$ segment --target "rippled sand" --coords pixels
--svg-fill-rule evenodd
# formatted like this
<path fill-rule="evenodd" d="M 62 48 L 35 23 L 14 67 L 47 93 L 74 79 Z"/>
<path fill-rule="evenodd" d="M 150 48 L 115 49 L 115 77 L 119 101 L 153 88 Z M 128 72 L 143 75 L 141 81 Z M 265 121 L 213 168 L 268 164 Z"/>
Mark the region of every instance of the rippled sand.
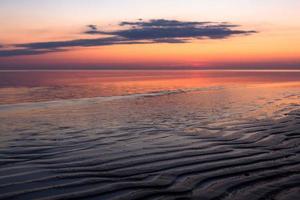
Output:
<path fill-rule="evenodd" d="M 117 199 L 140 200 L 157 199 L 165 200 L 172 199 L 194 199 L 259 200 L 270 199 L 297 200 L 300 195 L 300 109 L 300 92 L 297 87 L 264 86 L 257 87 L 222 87 L 144 95 L 132 95 L 116 98 L 95 98 L 72 101 L 61 101 L 49 103 L 35 103 L 1 106 L 0 119 L 0 199 L 16 200 L 51 199 Z"/>

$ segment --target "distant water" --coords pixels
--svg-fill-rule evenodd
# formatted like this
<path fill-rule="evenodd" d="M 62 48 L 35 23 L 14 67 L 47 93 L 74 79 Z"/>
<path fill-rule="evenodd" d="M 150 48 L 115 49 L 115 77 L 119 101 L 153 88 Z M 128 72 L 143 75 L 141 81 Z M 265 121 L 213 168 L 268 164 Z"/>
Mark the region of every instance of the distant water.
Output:
<path fill-rule="evenodd" d="M 231 85 L 229 86 L 256 84 L 285 83 L 300 82 L 300 71 L 0 71 L 0 104 L 10 104 L 30 102 L 40 102 L 67 99 L 76 99 L 96 97 L 108 97 L 150 93 L 181 90 L 189 90 L 206 87 L 217 86 L 222 86 Z"/>
<path fill-rule="evenodd" d="M 300 198 L 300 72 L 296 71 L 102 71 L 71 71 L 23 72 L 0 72 L 0 200 L 71 200 L 75 199 L 102 200 L 221 200 L 295 200 Z"/>

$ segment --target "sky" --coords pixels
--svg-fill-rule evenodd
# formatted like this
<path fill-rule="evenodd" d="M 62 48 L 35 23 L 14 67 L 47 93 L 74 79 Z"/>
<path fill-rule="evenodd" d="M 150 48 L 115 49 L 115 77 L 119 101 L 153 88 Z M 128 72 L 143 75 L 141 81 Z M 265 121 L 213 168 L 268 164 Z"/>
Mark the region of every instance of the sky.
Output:
<path fill-rule="evenodd" d="M 16 0 L 0 0 L 0 69 L 127 69 L 131 68 L 144 69 L 177 68 L 182 69 L 193 68 L 241 68 L 252 69 L 263 68 L 270 69 L 277 68 L 284 69 L 295 68 L 300 69 L 300 0 L 294 0 L 142 0 Z"/>

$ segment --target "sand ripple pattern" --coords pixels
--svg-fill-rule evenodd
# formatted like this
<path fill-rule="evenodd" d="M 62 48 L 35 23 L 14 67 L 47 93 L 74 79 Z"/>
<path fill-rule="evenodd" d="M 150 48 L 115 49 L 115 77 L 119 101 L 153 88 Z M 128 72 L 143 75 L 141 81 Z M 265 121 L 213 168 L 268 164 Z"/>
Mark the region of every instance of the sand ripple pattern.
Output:
<path fill-rule="evenodd" d="M 186 123 L 184 130 L 148 124 L 141 125 L 137 127 L 129 126 L 120 126 L 110 130 L 90 128 L 80 130 L 68 126 L 64 127 L 44 124 L 46 127 L 44 131 L 35 131 L 35 127 L 17 130 L 18 138 L 13 138 L 7 133 L 1 133 L 2 144 L 7 144 L 0 146 L 0 200 L 66 200 L 81 199 L 138 200 L 187 200 L 191 199 L 212 200 L 271 200 L 275 199 L 288 200 L 299 199 L 300 190 L 300 111 L 293 111 L 283 118 L 275 120 L 253 120 L 237 122 L 227 122 L 221 125 L 209 126 L 202 125 L 196 128 L 193 124 L 190 128 Z"/>

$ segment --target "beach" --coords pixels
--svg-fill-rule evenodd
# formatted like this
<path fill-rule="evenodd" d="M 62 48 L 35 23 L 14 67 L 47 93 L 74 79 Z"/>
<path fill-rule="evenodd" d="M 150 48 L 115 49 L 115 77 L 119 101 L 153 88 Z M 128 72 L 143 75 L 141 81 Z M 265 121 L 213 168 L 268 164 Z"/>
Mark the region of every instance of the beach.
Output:
<path fill-rule="evenodd" d="M 251 71 L 203 72 L 191 71 L 169 72 L 153 71 L 117 72 L 101 72 L 0 72 L 0 76 L 10 77 L 7 82 L 2 81 L 0 92 L 0 199 L 33 200 L 87 199 L 92 200 L 126 200 L 166 200 L 170 199 L 187 200 L 242 200 L 296 200 L 300 194 L 300 91 L 299 72 L 287 71 L 277 72 Z M 43 82 L 32 82 L 11 77 L 24 77 L 24 73 L 37 73 Z"/>

